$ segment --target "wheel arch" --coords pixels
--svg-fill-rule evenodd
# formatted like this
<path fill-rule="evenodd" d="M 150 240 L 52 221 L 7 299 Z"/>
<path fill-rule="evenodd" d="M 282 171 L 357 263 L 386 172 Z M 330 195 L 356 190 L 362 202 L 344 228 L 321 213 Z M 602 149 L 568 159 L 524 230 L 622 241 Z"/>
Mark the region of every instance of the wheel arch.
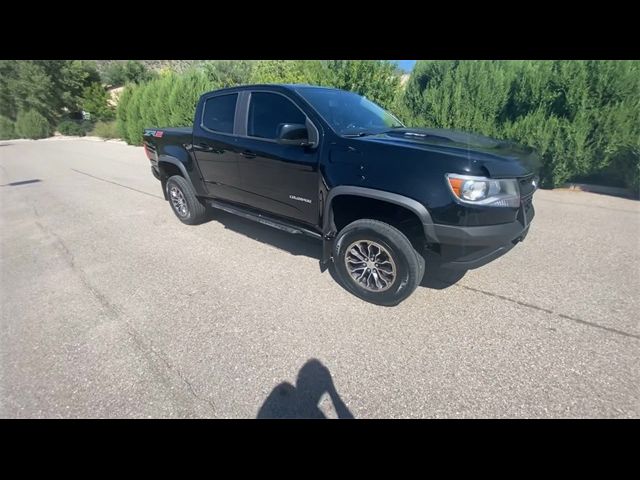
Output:
<path fill-rule="evenodd" d="M 175 173 L 177 169 L 181 176 L 191 183 L 197 193 L 201 194 L 198 190 L 197 185 L 195 185 L 191 177 L 188 173 L 184 162 L 177 158 L 169 155 L 160 155 L 158 158 L 158 166 L 163 193 L 165 200 L 168 200 L 166 189 L 166 181 L 172 175 L 167 173 Z"/>
<path fill-rule="evenodd" d="M 352 186 L 338 186 L 330 190 L 323 208 L 322 224 L 323 238 L 323 250 L 321 262 L 321 268 L 325 268 L 331 256 L 331 246 L 337 230 L 334 217 L 334 200 L 342 196 L 351 196 L 372 199 L 399 206 L 413 213 L 421 223 L 423 232 L 426 240 L 431 243 L 437 243 L 437 238 L 430 213 L 425 206 L 415 200 L 405 196 L 389 192 L 364 187 Z"/>
<path fill-rule="evenodd" d="M 352 186 L 339 186 L 330 190 L 325 203 L 323 213 L 323 235 L 329 235 L 336 232 L 331 231 L 335 226 L 333 223 L 333 202 L 337 197 L 346 195 L 373 199 L 396 205 L 404 208 L 412 212 L 417 216 L 421 223 L 427 240 L 436 242 L 437 238 L 434 231 L 433 222 L 430 214 L 426 207 L 417 201 L 405 196 L 389 192 L 364 187 Z"/>

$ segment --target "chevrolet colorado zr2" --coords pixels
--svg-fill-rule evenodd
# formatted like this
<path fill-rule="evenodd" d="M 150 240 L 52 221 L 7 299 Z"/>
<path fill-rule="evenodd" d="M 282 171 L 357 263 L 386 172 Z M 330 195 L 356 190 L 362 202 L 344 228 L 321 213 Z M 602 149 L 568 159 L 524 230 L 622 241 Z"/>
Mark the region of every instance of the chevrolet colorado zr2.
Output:
<path fill-rule="evenodd" d="M 476 269 L 505 253 L 526 237 L 535 212 L 531 201 L 537 186 L 538 155 L 530 148 L 473 134 L 449 130 L 407 128 L 391 114 L 361 95 L 343 90 L 305 85 L 247 85 L 213 91 L 200 96 L 192 128 L 145 129 L 144 146 L 154 176 L 161 182 L 163 195 L 180 221 L 191 226 L 204 221 L 213 207 L 295 234 L 309 235 L 322 241 L 321 271 L 331 266 L 342 285 L 359 298 L 381 305 L 396 305 L 409 296 L 421 282 L 431 259 L 450 269 Z"/>

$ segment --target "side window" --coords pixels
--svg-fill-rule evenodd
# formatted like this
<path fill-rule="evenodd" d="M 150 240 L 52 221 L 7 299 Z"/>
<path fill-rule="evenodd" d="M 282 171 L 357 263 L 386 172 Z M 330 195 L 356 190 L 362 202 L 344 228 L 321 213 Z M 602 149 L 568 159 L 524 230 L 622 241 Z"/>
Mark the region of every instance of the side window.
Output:
<path fill-rule="evenodd" d="M 233 133 L 236 103 L 238 94 L 231 94 L 213 97 L 206 100 L 204 108 L 203 121 L 203 125 L 207 128 L 214 131 L 225 133 Z"/>
<path fill-rule="evenodd" d="M 255 92 L 251 94 L 248 116 L 248 135 L 250 136 L 271 139 L 277 138 L 278 128 L 281 124 L 305 124 L 306 118 L 304 114 L 288 99 L 281 95 L 264 92 Z"/>

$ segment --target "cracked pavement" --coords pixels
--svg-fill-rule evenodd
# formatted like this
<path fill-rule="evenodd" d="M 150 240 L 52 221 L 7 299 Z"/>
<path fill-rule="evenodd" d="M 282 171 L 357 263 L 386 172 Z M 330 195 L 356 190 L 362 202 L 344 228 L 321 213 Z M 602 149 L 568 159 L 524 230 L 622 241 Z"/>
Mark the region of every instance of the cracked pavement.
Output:
<path fill-rule="evenodd" d="M 318 407 L 330 419 L 346 409 L 355 418 L 561 417 L 636 418 L 640 415 L 640 202 L 573 191 L 538 191 L 533 199 L 537 214 L 527 239 L 499 260 L 457 278 L 436 273 L 399 307 L 387 308 L 364 303 L 345 291 L 317 267 L 321 244 L 220 212 L 209 222 L 195 228 L 180 224 L 164 201 L 141 148 L 80 139 L 55 139 L 38 141 L 2 141 L 0 149 L 0 418 L 173 417 L 255 418 L 269 398 L 269 412 L 279 412 L 294 401 Z"/>

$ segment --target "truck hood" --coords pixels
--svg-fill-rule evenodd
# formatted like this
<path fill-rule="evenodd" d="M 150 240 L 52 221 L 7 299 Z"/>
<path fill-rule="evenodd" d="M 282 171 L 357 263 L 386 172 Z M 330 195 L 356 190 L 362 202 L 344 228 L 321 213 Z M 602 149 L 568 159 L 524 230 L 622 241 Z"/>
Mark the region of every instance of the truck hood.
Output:
<path fill-rule="evenodd" d="M 523 176 L 537 172 L 541 164 L 539 155 L 533 148 L 507 141 L 476 134 L 454 130 L 442 129 L 412 128 L 399 128 L 387 132 L 368 136 L 358 137 L 360 141 L 382 143 L 413 148 L 441 151 L 467 157 L 476 167 L 484 167 L 492 177 Z"/>

